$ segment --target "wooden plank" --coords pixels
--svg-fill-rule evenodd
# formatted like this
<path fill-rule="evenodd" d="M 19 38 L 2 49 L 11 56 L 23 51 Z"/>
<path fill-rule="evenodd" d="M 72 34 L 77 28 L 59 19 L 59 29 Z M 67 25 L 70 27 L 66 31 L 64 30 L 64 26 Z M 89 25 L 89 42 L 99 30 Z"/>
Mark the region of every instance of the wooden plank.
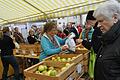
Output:
<path fill-rule="evenodd" d="M 84 60 L 88 59 L 89 55 L 89 52 L 88 52 L 84 54 L 83 55 Z"/>

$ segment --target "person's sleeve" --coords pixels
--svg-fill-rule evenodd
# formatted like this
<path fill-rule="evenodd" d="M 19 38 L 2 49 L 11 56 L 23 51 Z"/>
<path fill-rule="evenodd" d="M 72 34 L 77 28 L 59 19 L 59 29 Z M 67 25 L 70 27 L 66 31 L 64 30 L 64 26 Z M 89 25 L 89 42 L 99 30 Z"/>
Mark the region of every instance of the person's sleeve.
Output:
<path fill-rule="evenodd" d="M 27 37 L 28 43 L 31 43 L 30 37 L 29 36 Z"/>
<path fill-rule="evenodd" d="M 10 43 L 12 49 L 15 49 L 15 44 L 13 43 L 13 39 L 9 37 Z"/>
<path fill-rule="evenodd" d="M 61 48 L 59 47 L 60 48 L 55 48 L 53 49 L 49 46 L 51 46 L 47 39 L 44 37 L 42 37 L 41 40 L 41 45 L 43 49 L 43 50 L 47 56 L 48 55 L 56 54 L 60 52 L 61 52 Z"/>
<path fill-rule="evenodd" d="M 64 45 L 66 40 L 67 40 L 67 37 L 63 39 L 59 37 L 57 35 L 55 36 L 60 44 L 60 45 Z"/>
<path fill-rule="evenodd" d="M 89 50 L 91 49 L 91 42 L 86 41 L 88 40 L 83 40 L 82 43 L 83 46 Z"/>

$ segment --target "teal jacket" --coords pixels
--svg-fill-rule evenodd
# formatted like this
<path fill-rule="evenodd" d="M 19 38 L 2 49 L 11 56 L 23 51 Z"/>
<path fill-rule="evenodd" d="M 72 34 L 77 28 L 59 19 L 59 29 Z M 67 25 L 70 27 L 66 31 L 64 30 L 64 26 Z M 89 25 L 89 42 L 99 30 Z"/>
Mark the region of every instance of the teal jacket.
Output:
<path fill-rule="evenodd" d="M 41 38 L 41 46 L 42 50 L 40 54 L 40 61 L 41 61 L 45 58 L 52 55 L 60 53 L 62 50 L 61 51 L 60 45 L 64 45 L 67 38 L 63 39 L 59 37 L 56 35 L 54 37 L 56 41 L 59 46 L 60 47 L 56 48 L 47 36 L 48 35 L 44 34 L 43 35 Z"/>
<path fill-rule="evenodd" d="M 88 35 L 88 39 L 91 40 L 92 39 L 92 35 L 94 30 L 93 27 L 92 27 L 89 32 Z M 86 30 L 84 29 L 82 33 L 82 39 L 84 40 L 86 38 L 85 34 Z"/>

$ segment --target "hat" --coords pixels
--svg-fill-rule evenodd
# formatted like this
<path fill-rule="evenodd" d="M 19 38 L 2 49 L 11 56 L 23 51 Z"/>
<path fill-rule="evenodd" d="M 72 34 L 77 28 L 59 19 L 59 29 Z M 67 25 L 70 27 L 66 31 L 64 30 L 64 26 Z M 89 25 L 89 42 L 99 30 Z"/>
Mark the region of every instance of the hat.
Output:
<path fill-rule="evenodd" d="M 92 11 L 89 11 L 87 15 L 86 20 L 96 20 L 93 15 L 94 11 L 95 10 L 90 10 Z"/>

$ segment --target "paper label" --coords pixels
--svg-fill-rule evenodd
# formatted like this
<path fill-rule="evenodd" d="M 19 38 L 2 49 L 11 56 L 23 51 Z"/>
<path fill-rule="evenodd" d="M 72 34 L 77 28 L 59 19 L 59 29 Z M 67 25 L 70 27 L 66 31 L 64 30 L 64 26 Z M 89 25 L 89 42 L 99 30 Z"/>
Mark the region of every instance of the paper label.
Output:
<path fill-rule="evenodd" d="M 82 66 L 83 65 L 79 64 L 78 63 L 77 67 L 76 71 L 78 71 L 76 72 L 80 74 L 82 71 Z"/>

